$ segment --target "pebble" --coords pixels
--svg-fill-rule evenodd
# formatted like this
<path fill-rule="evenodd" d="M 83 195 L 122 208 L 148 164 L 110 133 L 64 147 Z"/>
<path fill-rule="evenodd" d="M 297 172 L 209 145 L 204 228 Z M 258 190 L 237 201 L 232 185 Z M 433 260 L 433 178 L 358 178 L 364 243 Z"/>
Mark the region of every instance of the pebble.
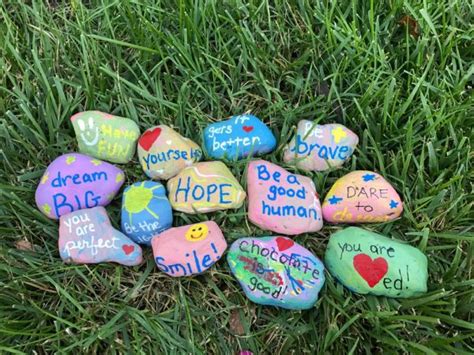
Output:
<path fill-rule="evenodd" d="M 108 205 L 115 196 L 124 182 L 124 175 L 123 171 L 113 165 L 83 154 L 75 153 L 70 153 L 58 157 L 47 167 L 41 179 L 35 194 L 36 203 L 40 211 L 48 217 L 52 219 L 57 219 L 62 215 L 81 209 Z"/>
<path fill-rule="evenodd" d="M 327 221 L 335 223 L 359 223 L 382 222 L 389 221 L 399 217 L 403 210 L 403 204 L 398 194 L 392 186 L 380 175 L 374 172 L 368 171 L 354 171 L 337 180 L 327 194 L 322 206 L 324 219 Z"/>
<path fill-rule="evenodd" d="M 115 163 L 128 163 L 134 156 L 136 147 L 136 143 L 140 133 L 139 127 L 133 120 L 98 111 L 86 111 L 75 114 L 71 118 L 80 152 L 96 158 L 101 159 Z"/>
<path fill-rule="evenodd" d="M 291 164 L 295 164 L 299 168 L 306 171 L 322 171 L 340 167 L 353 153 L 357 145 L 359 140 L 357 135 L 346 127 L 340 124 L 334 124 L 318 125 L 311 121 L 305 120 L 301 120 L 298 124 L 296 136 L 292 140 L 284 149 L 284 162 Z"/>
<path fill-rule="evenodd" d="M 121 220 L 121 229 L 125 234 L 137 243 L 150 245 L 153 236 L 171 227 L 172 226 L 173 218 L 171 206 L 166 195 L 165 187 L 160 183 L 152 181 L 137 182 L 127 187 L 124 191 L 122 199 Z"/>
<path fill-rule="evenodd" d="M 403 298 L 417 296 L 426 292 L 428 275 L 427 266 L 427 258 L 421 251 L 414 247 L 370 231 L 355 227 L 350 227 L 334 233 L 330 238 L 325 255 L 325 264 L 331 274 L 351 291 L 362 294 L 369 294 Z"/>
<path fill-rule="evenodd" d="M 58 243 L 60 255 L 63 260 L 68 263 L 83 264 L 93 264 L 105 262 L 113 262 L 128 266 L 139 265 L 142 261 L 142 251 L 139 245 L 135 243 L 119 231 L 113 228 L 111 224 L 105 208 L 100 206 L 94 208 L 81 210 L 60 216 L 59 239 Z"/>
<path fill-rule="evenodd" d="M 207 126 L 204 132 L 204 142 L 205 148 L 209 156 L 214 159 L 219 159 L 238 160 L 250 156 L 262 155 L 270 152 L 274 150 L 276 146 L 276 139 L 272 132 L 260 119 L 253 115 L 249 114 L 234 116 L 227 120 L 215 123 Z"/>
<path fill-rule="evenodd" d="M 237 208 L 241 207 L 246 196 L 245 192 L 239 183 L 224 163 L 216 161 L 197 163 L 184 169 L 175 177 L 168 181 L 167 185 L 169 199 L 173 209 L 183 212 L 192 214 L 212 212 L 213 211 Z"/>
<path fill-rule="evenodd" d="M 319 231 L 323 225 L 323 221 L 320 202 L 313 181 L 309 178 L 301 175 L 293 174 L 276 165 L 263 160 L 249 162 L 247 173 L 248 215 L 250 221 L 262 229 L 288 235 L 295 235 L 303 233 Z"/>
<path fill-rule="evenodd" d="M 283 308 L 295 310 L 308 309 L 314 306 L 318 298 L 319 293 L 325 281 L 324 267 L 321 261 L 309 251 L 289 238 L 279 236 L 275 237 L 242 238 L 235 241 L 231 246 L 226 257 L 232 273 L 236 277 L 248 298 L 252 301 L 259 304 L 277 306 Z"/>
<path fill-rule="evenodd" d="M 214 221 L 208 221 L 195 224 L 172 228 L 165 231 L 156 236 L 152 240 L 152 245 L 155 262 L 160 270 L 173 277 L 188 276 L 201 273 L 207 270 L 216 262 L 220 259 L 227 247 L 226 241 L 219 226 Z"/>
<path fill-rule="evenodd" d="M 176 175 L 185 168 L 200 160 L 202 155 L 202 150 L 196 143 L 189 139 L 182 136 L 170 127 L 164 125 L 160 125 L 151 128 L 144 132 L 138 141 L 138 154 L 140 163 L 147 176 L 152 179 L 167 180 Z"/>

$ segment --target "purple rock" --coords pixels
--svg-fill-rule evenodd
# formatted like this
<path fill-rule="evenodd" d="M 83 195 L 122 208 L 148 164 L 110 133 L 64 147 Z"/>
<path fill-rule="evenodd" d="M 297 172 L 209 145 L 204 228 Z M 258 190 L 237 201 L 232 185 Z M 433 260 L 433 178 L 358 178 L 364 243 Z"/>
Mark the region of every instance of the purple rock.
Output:
<path fill-rule="evenodd" d="M 99 206 L 104 206 L 110 203 L 121 187 L 124 181 L 124 175 L 123 171 L 113 165 L 85 155 L 76 153 L 65 154 L 55 159 L 47 168 L 42 177 L 35 194 L 36 203 L 39 209 L 48 217 L 52 219 L 57 219 L 61 216 L 77 210 Z"/>
<path fill-rule="evenodd" d="M 59 239 L 58 244 L 61 258 L 66 262 L 80 264 L 92 264 L 104 262 L 114 262 L 128 266 L 139 265 L 142 261 L 142 251 L 139 245 L 135 243 L 119 231 L 113 228 L 111 224 L 105 208 L 99 206 L 94 208 L 76 211 L 60 217 Z"/>

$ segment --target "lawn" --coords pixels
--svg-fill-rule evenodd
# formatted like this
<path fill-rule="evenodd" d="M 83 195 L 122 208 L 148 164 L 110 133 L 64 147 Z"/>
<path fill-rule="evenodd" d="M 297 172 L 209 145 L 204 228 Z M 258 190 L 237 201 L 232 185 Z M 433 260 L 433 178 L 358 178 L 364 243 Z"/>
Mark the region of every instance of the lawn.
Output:
<path fill-rule="evenodd" d="M 0 353 L 193 353 L 234 354 L 241 350 L 272 354 L 301 353 L 472 353 L 474 349 L 473 204 L 472 169 L 474 45 L 474 9 L 470 1 L 272 1 L 83 1 L 40 1 L 4 0 L 0 6 L 0 222 Z M 352 294 L 329 276 L 314 309 L 297 312 L 255 305 L 247 299 L 223 259 L 211 271 L 197 277 L 173 279 L 158 270 L 148 248 L 142 266 L 124 267 L 112 264 L 77 266 L 62 263 L 57 248 L 58 222 L 46 218 L 34 205 L 34 191 L 45 168 L 55 157 L 78 148 L 69 117 L 85 109 L 95 109 L 135 119 L 142 131 L 159 123 L 175 127 L 178 132 L 202 144 L 202 132 L 208 123 L 250 111 L 268 123 L 279 140 L 277 150 L 264 158 L 295 171 L 282 163 L 282 151 L 300 119 L 342 123 L 360 136 L 358 150 L 341 169 L 320 173 L 303 173 L 313 179 L 322 198 L 336 179 L 355 169 L 373 170 L 385 176 L 401 194 L 405 209 L 401 218 L 389 223 L 364 225 L 368 229 L 399 239 L 424 251 L 429 259 L 428 294 L 410 300 Z M 213 219 L 221 226 L 229 243 L 241 236 L 269 235 L 248 222 L 245 206 L 237 210 L 195 215 L 175 212 L 175 226 Z M 329 235 L 345 226 L 328 224 L 318 233 L 297 236 L 295 240 L 323 258 Z M 136 159 L 125 167 L 126 185 L 146 178 Z M 107 208 L 114 225 L 118 228 L 121 194 Z M 227 164 L 243 185 L 246 160 Z"/>

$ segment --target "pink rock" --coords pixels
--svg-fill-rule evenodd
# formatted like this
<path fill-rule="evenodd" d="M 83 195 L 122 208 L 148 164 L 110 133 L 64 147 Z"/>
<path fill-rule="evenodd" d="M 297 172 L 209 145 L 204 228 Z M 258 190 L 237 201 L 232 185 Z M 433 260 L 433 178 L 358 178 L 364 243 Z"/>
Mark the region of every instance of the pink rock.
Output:
<path fill-rule="evenodd" d="M 94 208 L 78 210 L 60 217 L 59 237 L 58 244 L 60 255 L 63 260 L 68 263 L 85 264 L 93 264 L 105 262 L 113 262 L 128 266 L 139 265 L 142 261 L 142 251 L 139 245 L 135 243 L 119 231 L 113 228 L 111 224 L 105 208 L 99 206 Z"/>
<path fill-rule="evenodd" d="M 179 227 L 169 229 L 159 234 L 152 239 L 152 245 L 155 261 L 158 267 L 164 272 L 171 276 L 188 276 L 201 273 L 210 268 L 214 263 L 220 259 L 227 247 L 226 241 L 219 226 L 213 221 L 205 222 Z"/>
<path fill-rule="evenodd" d="M 327 194 L 322 206 L 324 219 L 327 221 L 335 223 L 342 223 L 346 222 L 353 223 L 382 222 L 392 220 L 400 216 L 403 210 L 403 205 L 399 195 L 391 185 L 380 175 L 374 172 L 368 171 L 354 171 L 342 177 L 336 181 Z"/>
<path fill-rule="evenodd" d="M 279 166 L 263 160 L 250 162 L 247 170 L 248 214 L 250 221 L 263 229 L 287 235 L 295 235 L 303 233 L 319 231 L 323 225 L 321 207 L 314 183 L 310 178 L 296 174 L 292 174 Z"/>
<path fill-rule="evenodd" d="M 351 156 L 358 143 L 358 136 L 346 127 L 339 124 L 334 124 L 318 125 L 311 121 L 305 120 L 300 120 L 296 135 L 292 140 L 284 149 L 284 162 L 291 164 L 295 164 L 297 167 L 306 171 L 322 171 L 339 167 Z"/>

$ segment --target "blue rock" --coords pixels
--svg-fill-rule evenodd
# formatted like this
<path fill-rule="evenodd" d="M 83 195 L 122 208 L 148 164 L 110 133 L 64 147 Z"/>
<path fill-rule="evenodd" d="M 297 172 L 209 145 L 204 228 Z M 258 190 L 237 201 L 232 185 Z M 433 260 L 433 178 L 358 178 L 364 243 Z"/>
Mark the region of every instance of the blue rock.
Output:
<path fill-rule="evenodd" d="M 167 198 L 165 188 L 162 184 L 152 181 L 144 181 L 135 183 L 124 190 L 122 202 L 121 221 L 121 227 L 123 232 L 129 237 L 138 243 L 150 245 L 152 237 L 172 226 L 173 217 L 170 203 Z"/>
<path fill-rule="evenodd" d="M 268 153 L 275 149 L 276 145 L 276 138 L 268 127 L 259 119 L 255 116 L 250 114 L 243 114 L 245 115 L 234 116 L 227 120 L 212 124 L 207 127 L 204 132 L 204 143 L 206 151 L 211 158 L 217 159 L 226 158 L 230 160 L 237 160 L 249 156 L 255 156 Z"/>

